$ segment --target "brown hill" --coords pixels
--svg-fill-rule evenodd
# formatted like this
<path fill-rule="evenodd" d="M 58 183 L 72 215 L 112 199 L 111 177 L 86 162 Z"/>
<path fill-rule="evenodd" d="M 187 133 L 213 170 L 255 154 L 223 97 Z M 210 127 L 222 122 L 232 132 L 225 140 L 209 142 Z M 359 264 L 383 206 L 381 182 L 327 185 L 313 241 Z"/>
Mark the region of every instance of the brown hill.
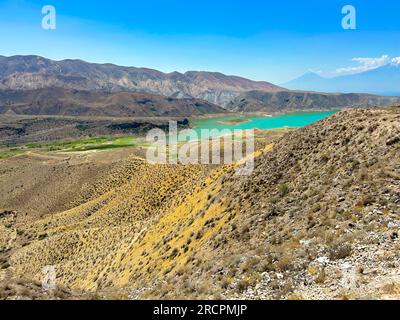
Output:
<path fill-rule="evenodd" d="M 285 111 L 308 110 L 317 110 L 336 109 L 352 107 L 365 107 L 388 106 L 396 105 L 400 103 L 400 97 L 395 97 L 377 96 L 365 94 L 349 93 L 351 94 L 309 92 L 301 91 L 286 91 L 272 92 L 250 91 L 240 95 L 229 103 L 226 108 L 234 111 L 243 112 L 274 112 Z"/>
<path fill-rule="evenodd" d="M 37 115 L 57 115 L 80 116 L 144 117 L 165 116 L 190 116 L 207 114 L 212 113 L 224 113 L 228 111 L 218 106 L 203 100 L 195 99 L 182 99 L 170 98 L 154 94 L 143 93 L 125 92 L 108 93 L 97 91 L 87 91 L 59 88 L 44 88 L 46 89 L 28 90 L 0 90 L 0 114 Z"/>
<path fill-rule="evenodd" d="M 252 90 L 273 91 L 283 89 L 268 82 L 258 82 L 235 76 L 229 76 L 214 72 L 200 72 L 192 71 L 184 73 L 173 72 L 168 74 L 155 70 L 145 68 L 125 67 L 109 64 L 98 64 L 90 63 L 79 60 L 71 60 L 55 61 L 36 56 L 22 56 L 0 57 L 0 89 L 39 89 L 49 87 L 60 87 L 81 90 L 99 90 L 112 92 L 125 91 L 144 92 L 179 98 L 196 98 L 206 100 L 214 104 L 224 105 L 242 92 Z"/>
<path fill-rule="evenodd" d="M 351 110 L 342 112 L 304 128 L 288 133 L 273 144 L 268 144 L 256 153 L 255 170 L 251 176 L 239 177 L 234 174 L 235 165 L 216 168 L 204 166 L 154 166 L 137 159 L 128 159 L 115 167 L 109 177 L 97 182 L 94 188 L 85 188 L 85 196 L 79 204 L 63 211 L 33 222 L 20 217 L 13 224 L 10 212 L 2 215 L 3 235 L 16 232 L 6 262 L 15 273 L 39 280 L 42 266 L 54 265 L 58 273 L 57 283 L 72 288 L 90 290 L 116 290 L 132 298 L 265 298 L 398 298 L 400 290 L 398 233 L 400 226 L 400 108 L 383 110 Z M 3 236 L 2 244 L 7 245 L 7 237 Z"/>

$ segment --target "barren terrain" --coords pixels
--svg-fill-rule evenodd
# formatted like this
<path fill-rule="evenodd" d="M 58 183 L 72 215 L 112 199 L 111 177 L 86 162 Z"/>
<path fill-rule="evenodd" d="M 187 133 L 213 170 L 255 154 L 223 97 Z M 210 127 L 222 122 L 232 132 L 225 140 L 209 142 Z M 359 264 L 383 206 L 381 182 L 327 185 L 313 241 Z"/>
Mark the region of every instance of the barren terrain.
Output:
<path fill-rule="evenodd" d="M 0 202 L 0 256 L 2 277 L 11 283 L 22 276 L 35 284 L 41 281 L 43 267 L 53 265 L 57 272 L 57 284 L 68 292 L 76 290 L 100 297 L 113 297 L 123 299 L 156 298 L 332 299 L 352 299 L 367 298 L 388 299 L 399 298 L 400 210 L 400 108 L 369 110 L 361 109 L 344 111 L 304 128 L 288 132 L 281 130 L 261 133 L 257 140 L 256 165 L 252 175 L 242 177 L 234 174 L 240 163 L 229 165 L 169 165 L 149 164 L 143 158 L 143 150 L 137 147 L 67 153 L 62 151 L 30 152 L 0 160 L 1 197 Z M 21 296 L 14 291 L 8 297 Z"/>

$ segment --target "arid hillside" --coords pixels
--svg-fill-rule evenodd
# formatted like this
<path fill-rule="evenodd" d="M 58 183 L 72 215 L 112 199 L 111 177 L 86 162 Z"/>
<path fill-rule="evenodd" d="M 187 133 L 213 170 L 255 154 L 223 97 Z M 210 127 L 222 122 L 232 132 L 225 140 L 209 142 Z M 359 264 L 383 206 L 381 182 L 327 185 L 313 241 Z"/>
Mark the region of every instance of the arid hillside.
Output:
<path fill-rule="evenodd" d="M 229 103 L 225 108 L 238 112 L 277 112 L 288 111 L 311 110 L 323 110 L 347 108 L 392 106 L 400 103 L 400 97 L 380 96 L 372 95 L 368 94 L 350 93 L 345 94 L 341 93 L 328 93 L 304 91 L 285 91 L 273 92 L 249 91 L 240 95 Z"/>
<path fill-rule="evenodd" d="M 33 90 L 0 90 L 0 114 L 17 115 L 47 115 L 70 116 L 136 117 L 185 116 L 192 116 L 217 113 L 226 113 L 226 110 L 216 105 L 203 100 L 190 98 L 184 99 L 179 99 L 153 94 L 145 93 L 123 92 L 112 93 L 96 91 L 87 91 L 66 89 L 58 87 Z"/>
<path fill-rule="evenodd" d="M 387 110 L 359 110 L 342 112 L 304 128 L 288 134 L 275 144 L 273 150 L 257 158 L 255 171 L 251 177 L 239 180 L 234 176 L 225 176 L 222 182 L 227 191 L 225 200 L 237 217 L 232 224 L 225 225 L 220 232 L 222 239 L 214 238 L 209 244 L 209 249 L 214 248 L 212 255 L 204 260 L 212 266 L 213 271 L 221 271 L 221 292 L 225 286 L 232 295 L 245 298 L 358 298 L 399 297 L 400 282 L 399 265 L 400 244 L 398 240 L 400 224 L 400 109 Z M 224 194 L 220 192 L 219 197 L 224 200 Z"/>
<path fill-rule="evenodd" d="M 4 145 L 23 144 L 35 142 L 40 143 L 69 140 L 78 138 L 93 137 L 116 136 L 123 136 L 136 135 L 143 136 L 150 130 L 154 128 L 159 128 L 163 130 L 168 130 L 170 120 L 177 121 L 178 128 L 188 128 L 190 124 L 189 120 L 184 117 L 159 117 L 155 118 L 107 117 L 85 117 L 63 116 L 30 116 L 0 115 L 0 147 Z"/>
<path fill-rule="evenodd" d="M 77 202 L 58 210 L 50 210 L 40 219 L 33 221 L 18 212 L 18 203 L 8 206 L 0 217 L 2 255 L 4 271 L 36 281 L 40 280 L 42 267 L 52 265 L 57 271 L 57 282 L 60 286 L 97 293 L 111 292 L 120 298 L 182 298 L 309 299 L 400 298 L 400 243 L 398 238 L 400 225 L 400 108 L 374 110 L 350 110 L 341 112 L 304 128 L 290 132 L 279 138 L 273 137 L 264 140 L 257 148 L 255 169 L 252 175 L 243 177 L 234 174 L 240 163 L 227 166 L 179 165 L 151 165 L 133 155 L 114 165 L 109 174 L 82 187 L 76 195 Z M 0 178 L 9 174 L 6 169 Z"/>

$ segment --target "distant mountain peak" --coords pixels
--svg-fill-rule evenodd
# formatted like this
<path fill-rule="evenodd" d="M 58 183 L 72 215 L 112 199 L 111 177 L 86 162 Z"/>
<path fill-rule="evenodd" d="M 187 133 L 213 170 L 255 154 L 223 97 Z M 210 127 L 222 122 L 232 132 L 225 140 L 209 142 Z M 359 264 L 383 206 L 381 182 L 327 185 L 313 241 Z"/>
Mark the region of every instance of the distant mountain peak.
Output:
<path fill-rule="evenodd" d="M 325 79 L 325 78 L 321 76 L 321 75 L 317 73 L 312 71 L 309 71 L 307 72 L 301 76 L 293 80 L 300 79 Z"/>
<path fill-rule="evenodd" d="M 293 80 L 281 85 L 291 90 L 300 90 L 325 92 L 358 93 L 365 93 L 383 95 L 400 95 L 400 60 L 393 59 L 392 62 L 380 67 L 359 73 L 338 76 L 333 78 L 326 78 L 312 72 L 309 72 Z"/>

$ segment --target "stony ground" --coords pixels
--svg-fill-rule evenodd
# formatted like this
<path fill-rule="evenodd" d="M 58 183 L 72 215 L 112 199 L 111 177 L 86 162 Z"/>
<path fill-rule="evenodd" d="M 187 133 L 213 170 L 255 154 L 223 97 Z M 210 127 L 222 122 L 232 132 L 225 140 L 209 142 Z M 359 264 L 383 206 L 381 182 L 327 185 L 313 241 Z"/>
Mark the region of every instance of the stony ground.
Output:
<path fill-rule="evenodd" d="M 258 158 L 253 176 L 240 182 L 234 177 L 228 178 L 226 184 L 232 199 L 229 204 L 240 212 L 234 230 L 229 226 L 223 232 L 230 247 L 229 254 L 236 253 L 238 258 L 227 270 L 226 263 L 215 260 L 215 268 L 223 269 L 221 278 L 229 276 L 228 294 L 244 298 L 329 298 L 398 297 L 399 282 L 400 244 L 398 239 L 400 226 L 400 110 L 362 110 L 342 112 L 305 128 L 289 134 L 276 143 L 273 152 L 266 153 Z M 246 254 L 239 255 L 245 246 Z M 219 253 L 224 255 L 225 247 Z"/>

